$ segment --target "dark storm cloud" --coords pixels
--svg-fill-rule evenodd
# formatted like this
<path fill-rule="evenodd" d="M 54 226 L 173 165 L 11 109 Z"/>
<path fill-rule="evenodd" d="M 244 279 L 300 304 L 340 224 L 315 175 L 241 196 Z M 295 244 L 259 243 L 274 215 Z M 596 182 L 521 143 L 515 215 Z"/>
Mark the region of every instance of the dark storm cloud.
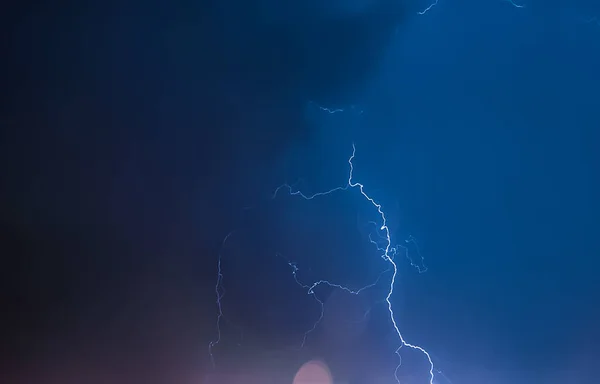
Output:
<path fill-rule="evenodd" d="M 161 317 L 167 307 L 152 294 L 159 286 L 188 302 L 179 307 L 211 308 L 210 314 L 189 321 L 187 341 L 193 351 L 206 340 L 190 339 L 207 320 L 213 323 L 211 299 L 214 260 L 222 235 L 231 228 L 245 194 L 264 190 L 263 182 L 281 152 L 295 141 L 311 139 L 312 129 L 302 116 L 308 100 L 346 102 L 346 91 L 357 89 L 375 72 L 393 32 L 407 14 L 397 1 L 334 2 L 327 10 L 315 6 L 318 2 L 296 2 L 287 10 L 275 1 L 183 2 L 96 2 L 28 3 L 3 11 L 3 46 L 7 59 L 3 82 L 7 102 L 2 105 L 2 205 L 3 253 L 14 267 L 3 268 L 4 290 L 15 298 L 9 302 L 11 342 L 6 344 L 10 355 L 18 344 L 19 357 L 76 357 L 82 349 L 91 348 L 90 356 L 105 356 L 117 349 L 137 354 L 156 331 L 151 319 Z M 241 178 L 258 181 L 241 185 Z"/>
<path fill-rule="evenodd" d="M 387 0 L 335 2 L 325 10 L 317 2 L 291 2 L 288 10 L 276 1 L 258 1 L 182 2 L 171 5 L 152 3 L 103 4 L 83 3 L 59 7 L 42 4 L 12 16 L 9 44 L 12 88 L 17 89 L 9 105 L 12 126 L 46 132 L 45 144 L 53 138 L 62 146 L 68 145 L 70 152 L 83 152 L 84 157 L 104 157 L 114 152 L 113 162 L 121 162 L 122 152 L 130 152 L 131 142 L 158 140 L 163 145 L 174 145 L 180 153 L 201 152 L 210 157 L 218 153 L 226 159 L 246 147 L 254 148 L 248 155 L 271 158 L 289 142 L 310 137 L 311 128 L 303 119 L 304 109 L 309 100 L 337 104 L 349 102 L 368 78 L 375 73 L 395 29 L 400 26 L 409 12 L 402 2 Z"/>
<path fill-rule="evenodd" d="M 327 10 L 316 6 L 317 2 L 292 2 L 288 11 L 274 10 L 275 1 L 184 2 L 168 5 L 156 3 L 81 3 L 58 6 L 43 3 L 6 13 L 8 68 L 6 82 L 11 93 L 7 99 L 2 144 L 6 170 L 7 195 L 15 199 L 23 198 L 29 207 L 43 207 L 35 212 L 50 221 L 57 217 L 69 217 L 70 224 L 91 213 L 104 216 L 116 202 L 141 211 L 151 204 L 153 211 L 167 211 L 166 202 L 180 200 L 180 193 L 197 194 L 198 179 L 215 187 L 223 174 L 230 179 L 273 162 L 291 143 L 312 138 L 313 128 L 303 117 L 308 101 L 339 103 L 350 101 L 352 95 L 376 70 L 395 28 L 400 25 L 408 12 L 400 2 L 384 0 L 373 1 L 335 2 Z M 144 198 L 132 198 L 144 190 Z M 113 194 L 129 196 L 120 199 Z"/>
<path fill-rule="evenodd" d="M 380 62 L 396 29 L 401 26 L 410 12 L 406 2 L 382 0 L 377 1 L 329 2 L 327 8 L 320 2 L 293 2 L 290 6 L 279 3 L 264 1 L 222 6 L 225 17 L 223 26 L 226 44 L 223 48 L 229 74 L 234 81 L 249 82 L 265 91 L 302 100 L 313 100 L 339 103 L 348 100 L 366 80 L 375 73 Z"/>

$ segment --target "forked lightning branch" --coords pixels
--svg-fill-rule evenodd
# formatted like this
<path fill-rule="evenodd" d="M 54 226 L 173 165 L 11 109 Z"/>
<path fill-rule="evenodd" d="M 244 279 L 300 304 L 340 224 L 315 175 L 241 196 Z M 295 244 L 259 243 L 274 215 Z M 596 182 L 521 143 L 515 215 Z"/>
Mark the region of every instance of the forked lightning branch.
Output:
<path fill-rule="evenodd" d="M 365 190 L 365 186 L 354 179 L 354 162 L 356 151 L 355 145 L 352 144 L 352 153 L 348 160 L 349 174 L 346 184 L 326 191 L 308 195 L 299 190 L 295 190 L 290 184 L 283 184 L 275 190 L 272 198 L 276 198 L 284 190 L 290 195 L 307 200 L 311 200 L 334 193 L 351 190 L 358 190 L 362 198 L 369 203 L 377 214 L 379 219 L 377 223 L 379 241 L 370 240 L 379 252 L 382 259 L 389 264 L 389 269 L 381 273 L 374 282 L 357 290 L 325 280 L 321 280 L 310 283 L 301 282 L 297 274 L 299 268 L 294 262 L 288 261 L 294 281 L 318 302 L 321 308 L 320 315 L 311 328 L 305 332 L 302 342 L 303 347 L 309 334 L 317 328 L 323 317 L 323 302 L 315 295 L 315 287 L 325 285 L 356 295 L 368 288 L 372 287 L 385 276 L 386 272 L 392 271 L 385 300 L 392 325 L 399 341 L 399 345 L 395 352 L 398 357 L 398 364 L 394 372 L 394 376 L 397 382 L 401 383 L 398 374 L 401 364 L 401 351 L 406 348 L 414 350 L 422 354 L 428 364 L 428 383 L 433 384 L 435 375 L 434 364 L 428 351 L 419 345 L 410 343 L 406 340 L 397 323 L 392 303 L 394 288 L 397 276 L 398 266 L 394 256 L 398 253 L 400 246 L 393 246 L 387 219 L 381 204 L 372 198 Z M 217 338 L 209 344 L 209 351 L 211 359 L 214 365 L 213 348 L 220 342 L 221 336 L 220 326 L 223 316 L 221 301 L 223 289 L 222 285 L 223 277 L 221 259 L 219 254 L 217 269 L 217 279 L 215 289 L 217 309 Z M 420 272 L 425 271 L 418 266 Z M 411 265 L 416 266 L 410 259 Z M 413 242 L 412 238 L 407 242 Z"/>

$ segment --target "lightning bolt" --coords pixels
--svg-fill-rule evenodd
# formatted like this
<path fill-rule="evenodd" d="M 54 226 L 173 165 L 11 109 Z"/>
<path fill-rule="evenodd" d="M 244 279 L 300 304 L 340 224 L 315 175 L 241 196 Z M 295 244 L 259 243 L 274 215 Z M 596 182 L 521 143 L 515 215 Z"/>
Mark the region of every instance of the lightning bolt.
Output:
<path fill-rule="evenodd" d="M 220 251 L 218 256 L 217 269 L 217 278 L 214 290 L 216 295 L 217 315 L 216 328 L 217 332 L 217 336 L 215 340 L 209 342 L 209 346 L 208 347 L 210 359 L 214 368 L 216 366 L 214 357 L 213 352 L 213 348 L 220 343 L 221 337 L 221 322 L 223 318 L 222 299 L 224 295 L 224 291 L 222 283 L 223 279 L 222 266 L 222 251 Z M 221 250 L 222 250 L 225 244 L 233 233 L 233 230 L 225 237 L 222 243 Z"/>
<path fill-rule="evenodd" d="M 353 142 L 352 147 L 352 155 L 348 158 L 349 170 L 349 176 L 346 185 L 334 188 L 324 192 L 319 192 L 311 195 L 307 195 L 298 190 L 294 190 L 291 185 L 287 184 L 282 185 L 276 189 L 272 197 L 275 198 L 280 190 L 285 189 L 293 196 L 299 196 L 306 200 L 310 200 L 340 191 L 345 191 L 349 189 L 358 189 L 360 193 L 377 211 L 381 220 L 377 224 L 382 245 L 378 242 L 370 239 L 381 253 L 382 259 L 389 263 L 392 274 L 388 292 L 385 298 L 390 318 L 394 329 L 400 342 L 400 346 L 394 351 L 398 357 L 399 361 L 394 372 L 395 379 L 400 384 L 400 380 L 398 374 L 402 362 L 401 351 L 404 348 L 409 348 L 417 351 L 423 354 L 426 358 L 429 364 L 429 384 L 433 384 L 435 368 L 429 352 L 419 345 L 408 343 L 400 330 L 396 320 L 391 299 L 393 295 L 398 269 L 397 263 L 393 260 L 398 251 L 397 247 L 392 246 L 390 230 L 387 224 L 387 219 L 381 205 L 365 192 L 364 185 L 359 182 L 354 181 L 354 167 L 353 162 L 356 152 L 356 148 Z M 321 305 L 321 314 L 319 318 L 312 328 L 305 333 L 303 341 L 304 346 L 307 335 L 315 329 L 323 317 L 323 302 L 315 295 L 314 290 L 317 286 L 324 284 L 341 289 L 353 294 L 358 294 L 363 290 L 376 284 L 376 282 L 360 289 L 356 291 L 340 285 L 334 284 L 324 280 L 319 281 L 310 285 L 303 284 L 297 277 L 298 268 L 295 263 L 288 262 L 292 269 L 292 274 L 297 284 L 306 289 L 308 293 L 314 297 Z M 409 238 L 409 242 L 415 241 Z M 411 259 L 412 266 L 414 264 Z"/>

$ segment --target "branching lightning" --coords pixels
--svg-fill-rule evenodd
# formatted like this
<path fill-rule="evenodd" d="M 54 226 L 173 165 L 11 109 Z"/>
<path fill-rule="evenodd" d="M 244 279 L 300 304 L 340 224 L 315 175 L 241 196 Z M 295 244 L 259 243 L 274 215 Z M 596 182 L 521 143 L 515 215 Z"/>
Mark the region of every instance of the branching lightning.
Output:
<path fill-rule="evenodd" d="M 319 192 L 311 195 L 307 195 L 298 190 L 294 190 L 289 184 L 285 184 L 277 188 L 272 196 L 275 198 L 280 190 L 287 189 L 290 195 L 299 196 L 307 200 L 311 200 L 318 197 L 327 195 L 339 191 L 344 191 L 352 188 L 358 189 L 360 193 L 377 211 L 381 220 L 377 225 L 379 230 L 378 234 L 380 238 L 379 242 L 370 238 L 371 241 L 381 253 L 381 257 L 390 264 L 392 275 L 387 294 L 385 300 L 393 327 L 400 341 L 400 345 L 395 352 L 398 357 L 399 361 L 394 373 L 397 382 L 401 383 L 398 374 L 401 364 L 401 349 L 405 347 L 418 351 L 425 356 L 429 364 L 429 384 L 433 384 L 434 378 L 434 365 L 430 354 L 422 347 L 415 344 L 408 343 L 401 332 L 396 321 L 391 300 L 394 292 L 394 287 L 398 270 L 397 264 L 394 258 L 398 251 L 397 247 L 392 246 L 390 230 L 387 225 L 387 219 L 381 204 L 378 203 L 365 192 L 364 185 L 358 182 L 354 181 L 353 176 L 354 168 L 353 161 L 355 157 L 356 149 L 354 143 L 352 154 L 348 160 L 349 168 L 349 176 L 346 185 L 334 188 L 324 192 Z M 348 288 L 322 280 L 310 285 L 303 284 L 297 277 L 298 267 L 293 263 L 288 262 L 292 269 L 292 273 L 296 283 L 307 290 L 308 294 L 312 295 L 321 305 L 321 315 L 310 330 L 305 333 L 303 343 L 305 343 L 307 335 L 315 329 L 323 317 L 323 302 L 315 295 L 314 290 L 318 285 L 324 284 L 344 290 L 350 293 L 357 294 L 363 290 L 376 284 L 376 282 L 359 290 L 352 290 Z M 415 242 L 412 238 L 407 242 Z M 419 268 L 422 273 L 425 269 Z M 411 265 L 415 265 L 411 259 Z"/>
<path fill-rule="evenodd" d="M 398 374 L 402 361 L 401 350 L 406 347 L 424 355 L 429 365 L 428 374 L 428 384 L 434 384 L 434 378 L 441 377 L 450 382 L 441 371 L 435 368 L 431 355 L 426 349 L 418 345 L 407 342 L 398 325 L 392 303 L 392 298 L 398 271 L 397 256 L 403 251 L 410 264 L 421 273 L 426 272 L 427 268 L 424 264 L 418 245 L 412 236 L 405 240 L 405 245 L 392 245 L 390 230 L 387 224 L 387 219 L 382 206 L 366 193 L 364 185 L 354 180 L 354 163 L 356 148 L 353 143 L 351 156 L 348 158 L 349 174 L 346 184 L 329 190 L 308 195 L 288 184 L 284 184 L 278 187 L 271 197 L 276 198 L 281 191 L 286 191 L 292 196 L 298 196 L 306 200 L 312 200 L 316 198 L 351 189 L 357 189 L 360 193 L 376 210 L 379 216 L 378 222 L 368 222 L 377 229 L 368 236 L 369 240 L 380 253 L 380 257 L 389 264 L 389 268 L 380 273 L 374 282 L 359 289 L 354 289 L 322 279 L 307 285 L 299 276 L 300 269 L 297 264 L 285 259 L 291 270 L 294 281 L 319 303 L 320 313 L 318 318 L 304 334 L 300 347 L 304 346 L 309 335 L 317 329 L 324 316 L 324 303 L 315 292 L 318 287 L 323 285 L 342 290 L 348 293 L 356 295 L 378 284 L 387 273 L 391 272 L 391 276 L 386 297 L 378 302 L 385 302 L 393 328 L 399 340 L 400 344 L 395 352 L 398 358 L 398 364 L 394 371 L 395 380 L 400 383 Z M 211 341 L 208 346 L 211 363 L 215 365 L 213 350 L 221 341 L 221 323 L 227 319 L 223 316 L 222 301 L 224 294 L 222 264 L 222 254 L 219 252 L 217 267 L 217 277 L 214 289 L 216 297 L 217 313 L 216 326 L 217 332 L 215 340 Z M 331 115 L 350 111 L 349 109 L 324 107 L 316 104 L 318 110 Z M 424 16 L 439 4 L 439 0 L 433 0 L 428 6 L 417 13 Z M 525 4 L 517 0 L 501 0 L 516 8 L 526 8 Z M 600 26 L 600 17 L 591 17 L 582 22 Z M 409 255 L 408 246 L 414 246 L 419 260 L 415 260 Z M 227 235 L 223 241 L 223 246 L 228 240 L 233 232 Z M 363 319 L 367 316 L 371 308 L 364 313 Z M 358 111 L 359 115 L 363 113 L 362 109 Z M 279 253 L 278 257 L 285 257 Z"/>
<path fill-rule="evenodd" d="M 295 281 L 299 286 L 307 290 L 307 294 L 311 295 L 320 305 L 320 314 L 318 318 L 310 329 L 304 333 L 300 348 L 304 347 L 308 335 L 316 329 L 324 316 L 324 305 L 323 301 L 319 299 L 314 290 L 319 286 L 324 285 L 334 288 L 340 289 L 350 294 L 357 295 L 369 288 L 376 286 L 383 275 L 392 269 L 388 269 L 379 274 L 376 280 L 372 283 L 356 290 L 325 280 L 320 280 L 315 282 L 310 285 L 305 284 L 300 281 L 297 274 L 299 269 L 296 263 L 287 260 L 289 266 L 292 268 L 292 274 Z"/>
<path fill-rule="evenodd" d="M 395 258 L 401 248 L 405 250 L 406 255 L 412 266 L 416 267 L 419 272 L 425 272 L 426 268 L 423 264 L 423 259 L 418 250 L 418 246 L 412 236 L 405 243 L 413 243 L 421 260 L 421 264 L 417 264 L 408 255 L 407 246 L 392 246 L 390 230 L 387 225 L 387 219 L 381 205 L 366 193 L 362 184 L 353 180 L 354 167 L 353 162 L 355 157 L 356 149 L 353 143 L 352 148 L 352 154 L 348 160 L 349 168 L 349 175 L 347 183 L 343 186 L 337 187 L 324 192 L 319 192 L 311 195 L 307 195 L 287 184 L 283 184 L 275 190 L 271 198 L 276 198 L 281 190 L 287 189 L 290 195 L 299 196 L 306 200 L 310 200 L 339 191 L 345 191 L 349 189 L 358 189 L 360 193 L 378 212 L 380 219 L 380 223 L 368 222 L 378 228 L 376 240 L 369 234 L 369 240 L 381 254 L 383 260 L 389 263 L 390 267 L 379 274 L 374 282 L 359 289 L 353 289 L 325 280 L 321 280 L 308 284 L 302 282 L 298 276 L 299 269 L 296 263 L 286 260 L 291 269 L 294 280 L 301 287 L 320 304 L 320 315 L 311 328 L 305 332 L 302 340 L 301 347 L 305 345 L 308 335 L 318 327 L 324 316 L 324 303 L 316 294 L 315 289 L 322 285 L 343 290 L 348 293 L 357 295 L 367 289 L 375 286 L 386 273 L 392 271 L 389 287 L 385 300 L 393 327 L 400 341 L 400 345 L 395 352 L 399 360 L 394 373 L 395 380 L 400 383 L 398 372 L 401 366 L 401 349 L 405 347 L 418 351 L 425 356 L 429 364 L 429 384 L 433 384 L 434 378 L 434 366 L 431 356 L 425 349 L 420 346 L 408 343 L 402 334 L 396 321 L 391 301 L 398 270 Z M 211 363 L 215 366 L 213 348 L 221 342 L 221 322 L 224 318 L 222 307 L 222 300 L 224 295 L 222 265 L 222 251 L 218 257 L 215 291 L 217 310 L 217 319 L 216 323 L 217 333 L 216 339 L 210 342 L 208 346 Z M 224 238 L 222 248 L 233 233 L 232 231 Z"/>

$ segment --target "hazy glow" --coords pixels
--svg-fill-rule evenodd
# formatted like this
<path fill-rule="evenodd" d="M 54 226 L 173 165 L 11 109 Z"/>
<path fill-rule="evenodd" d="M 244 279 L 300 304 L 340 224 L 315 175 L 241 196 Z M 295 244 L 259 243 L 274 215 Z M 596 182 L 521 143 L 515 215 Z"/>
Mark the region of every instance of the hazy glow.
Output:
<path fill-rule="evenodd" d="M 334 384 L 329 370 L 325 364 L 319 361 L 312 360 L 306 363 L 302 366 L 294 377 L 293 384 Z"/>

